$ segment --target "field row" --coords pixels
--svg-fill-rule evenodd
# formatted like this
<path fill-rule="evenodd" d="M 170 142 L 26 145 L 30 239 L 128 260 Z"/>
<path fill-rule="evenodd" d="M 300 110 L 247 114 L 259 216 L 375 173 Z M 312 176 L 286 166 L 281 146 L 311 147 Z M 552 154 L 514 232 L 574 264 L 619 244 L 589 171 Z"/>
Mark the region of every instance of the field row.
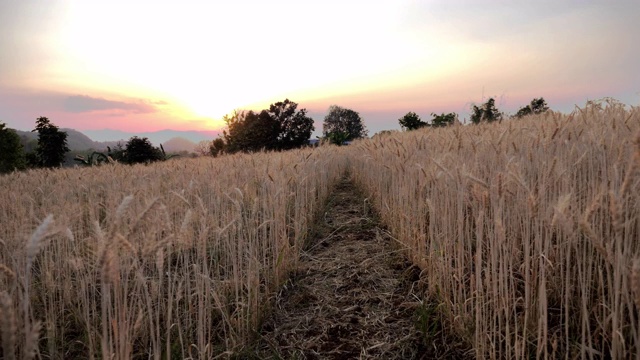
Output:
<path fill-rule="evenodd" d="M 422 268 L 429 288 L 425 298 L 437 303 L 449 326 L 466 342 L 472 345 L 478 358 L 599 358 L 603 357 L 626 358 L 640 349 L 640 167 L 640 109 L 626 110 L 618 104 L 594 105 L 568 116 L 550 113 L 520 121 L 403 133 L 361 142 L 349 153 L 354 174 L 359 184 L 365 188 L 395 236 L 408 248 L 412 260 Z"/>
<path fill-rule="evenodd" d="M 29 357 L 38 346 L 42 355 L 54 358 L 126 358 L 139 357 L 209 358 L 242 348 L 252 338 L 270 304 L 270 297 L 278 290 L 297 260 L 315 216 L 333 185 L 345 170 L 346 160 L 336 149 L 318 149 L 274 154 L 236 155 L 222 158 L 173 161 L 151 166 L 108 165 L 97 168 L 31 171 L 0 177 L 0 324 L 4 359 Z"/>

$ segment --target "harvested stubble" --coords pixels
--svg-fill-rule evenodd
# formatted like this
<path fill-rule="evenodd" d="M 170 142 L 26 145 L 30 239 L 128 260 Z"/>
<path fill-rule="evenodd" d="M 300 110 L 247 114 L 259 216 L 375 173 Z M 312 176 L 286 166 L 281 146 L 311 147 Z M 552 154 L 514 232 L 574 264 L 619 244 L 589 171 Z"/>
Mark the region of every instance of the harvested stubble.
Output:
<path fill-rule="evenodd" d="M 401 133 L 358 143 L 350 152 L 352 171 L 360 185 L 366 189 L 393 234 L 411 249 L 411 260 L 423 269 L 428 287 L 425 297 L 438 301 L 443 314 L 458 335 L 472 345 L 478 358 L 638 358 L 640 354 L 640 281 L 640 108 L 627 109 L 611 101 L 606 104 L 593 103 L 568 115 L 551 113 L 518 121 Z"/>
<path fill-rule="evenodd" d="M 108 165 L 96 168 L 30 171 L 0 177 L 0 319 L 2 356 L 7 359 L 33 356 L 37 352 L 44 358 L 211 358 L 219 355 L 230 356 L 250 341 L 269 306 L 269 299 L 279 288 L 295 265 L 316 211 L 345 169 L 346 163 L 339 149 L 321 149 L 273 154 L 234 155 L 217 159 L 189 159 L 148 166 Z"/>

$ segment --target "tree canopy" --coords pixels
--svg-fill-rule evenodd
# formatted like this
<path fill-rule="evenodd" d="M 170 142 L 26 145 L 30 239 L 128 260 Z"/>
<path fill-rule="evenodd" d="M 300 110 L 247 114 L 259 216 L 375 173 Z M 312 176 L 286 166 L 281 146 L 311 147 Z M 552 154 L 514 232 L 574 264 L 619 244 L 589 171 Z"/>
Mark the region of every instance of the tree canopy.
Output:
<path fill-rule="evenodd" d="M 445 114 L 443 113 L 439 115 L 434 113 L 430 114 L 434 117 L 433 118 L 431 122 L 431 126 L 436 127 L 443 127 L 451 125 L 455 122 L 457 118 L 457 114 L 452 112 L 452 113 Z"/>
<path fill-rule="evenodd" d="M 344 138 L 344 141 L 351 141 L 355 139 L 367 137 L 368 136 L 368 132 L 359 114 L 351 109 L 343 108 L 333 104 L 329 109 L 329 111 L 324 120 L 323 129 L 324 137 L 331 139 L 333 137 Z M 336 135 L 341 132 L 344 135 Z"/>
<path fill-rule="evenodd" d="M 409 112 L 398 120 L 400 125 L 403 130 L 409 131 L 417 129 L 423 127 L 428 126 L 428 124 L 420 119 L 420 117 L 414 112 Z"/>
<path fill-rule="evenodd" d="M 495 101 L 493 98 L 489 98 L 487 102 L 483 104 L 479 107 L 475 105 L 472 106 L 471 122 L 474 124 L 478 124 L 482 122 L 488 122 L 499 121 L 503 119 L 503 114 L 497 109 L 495 105 Z"/>
<path fill-rule="evenodd" d="M 350 141 L 348 140 L 347 139 L 347 133 L 340 131 L 335 131 L 327 134 L 326 136 L 330 143 L 336 145 L 341 146 L 345 144 L 345 142 Z"/>
<path fill-rule="evenodd" d="M 306 145 L 314 129 L 313 120 L 306 115 L 306 109 L 297 110 L 298 104 L 287 99 L 283 101 L 271 104 L 269 108 L 258 112 L 251 111 L 245 112 L 235 112 L 231 115 L 226 115 L 224 119 L 228 127 L 223 133 L 223 143 L 217 142 L 211 148 L 211 152 L 214 156 L 223 152 L 234 153 L 239 151 L 248 152 L 264 150 L 288 150 Z"/>
<path fill-rule="evenodd" d="M 25 168 L 26 164 L 25 156 L 19 135 L 12 129 L 7 128 L 5 124 L 0 122 L 0 173 L 7 173 L 16 170 L 21 170 Z"/>
<path fill-rule="evenodd" d="M 134 136 L 126 143 L 124 153 L 124 161 L 129 164 L 146 163 L 158 161 L 164 158 L 162 151 L 160 149 L 153 146 L 148 138 L 141 138 Z"/>
<path fill-rule="evenodd" d="M 210 142 L 209 150 L 209 154 L 213 156 L 214 157 L 216 157 L 224 153 L 225 149 L 225 143 L 223 139 L 221 138 L 216 138 L 216 139 Z"/>
<path fill-rule="evenodd" d="M 514 117 L 521 118 L 528 115 L 536 114 L 540 114 L 546 112 L 549 108 L 546 102 L 543 97 L 539 98 L 534 98 L 530 103 L 530 104 L 520 108 Z"/>
<path fill-rule="evenodd" d="M 35 151 L 35 157 L 30 157 L 36 162 L 35 166 L 48 168 L 59 167 L 61 166 L 65 159 L 65 154 L 70 151 L 67 145 L 67 133 L 59 130 L 47 117 L 39 117 L 36 121 L 36 126 L 33 132 L 38 132 L 38 144 Z"/>
<path fill-rule="evenodd" d="M 236 112 L 231 116 L 225 116 L 224 119 L 227 124 L 227 129 L 222 133 L 225 140 L 225 151 L 231 153 L 240 152 L 251 152 L 263 150 L 273 150 L 277 143 L 279 128 L 278 124 L 269 114 L 265 109 L 259 113 L 251 111 L 245 112 Z"/>
<path fill-rule="evenodd" d="M 282 102 L 278 102 L 270 105 L 268 112 L 271 117 L 278 123 L 279 127 L 276 148 L 279 150 L 286 150 L 300 147 L 306 145 L 314 129 L 314 121 L 310 117 L 306 116 L 307 110 L 303 109 L 296 111 L 298 104 L 287 99 Z"/>

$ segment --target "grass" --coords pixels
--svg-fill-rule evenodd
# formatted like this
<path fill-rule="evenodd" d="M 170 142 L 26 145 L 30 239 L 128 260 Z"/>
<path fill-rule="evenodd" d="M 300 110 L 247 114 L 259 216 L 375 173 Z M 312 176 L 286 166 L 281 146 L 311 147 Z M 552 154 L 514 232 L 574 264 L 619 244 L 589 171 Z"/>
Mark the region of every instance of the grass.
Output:
<path fill-rule="evenodd" d="M 7 359 L 34 356 L 56 358 L 78 357 L 93 358 L 115 357 L 121 359 L 146 357 L 163 358 L 209 358 L 223 354 L 241 353 L 254 336 L 263 315 L 269 308 L 269 299 L 279 288 L 296 262 L 316 212 L 345 168 L 345 160 L 334 150 L 320 149 L 274 154 L 239 155 L 217 159 L 186 160 L 150 166 L 111 165 L 95 168 L 29 171 L 0 177 L 0 215 L 2 219 L 0 230 L 0 286 L 2 342 L 2 356 Z"/>
<path fill-rule="evenodd" d="M 411 260 L 421 268 L 428 287 L 425 296 L 440 304 L 443 320 L 473 347 L 477 358 L 626 358 L 639 353 L 640 329 L 636 299 L 638 292 L 638 263 L 640 256 L 640 137 L 640 110 L 611 103 L 594 103 L 569 115 L 550 113 L 517 121 L 400 133 L 357 143 L 349 153 L 352 173 L 367 192 L 393 235 L 409 249 Z"/>

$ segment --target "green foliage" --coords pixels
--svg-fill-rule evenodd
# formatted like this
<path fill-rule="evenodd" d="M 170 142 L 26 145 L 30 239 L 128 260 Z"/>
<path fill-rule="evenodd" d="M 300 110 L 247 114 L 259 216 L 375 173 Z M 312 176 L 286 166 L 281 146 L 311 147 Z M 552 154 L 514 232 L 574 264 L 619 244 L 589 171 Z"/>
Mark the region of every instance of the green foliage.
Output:
<path fill-rule="evenodd" d="M 341 133 L 346 134 L 345 141 L 351 141 L 355 139 L 367 137 L 368 133 L 359 114 L 353 110 L 340 107 L 341 106 L 333 105 L 329 109 L 329 111 L 324 120 L 323 129 L 324 137 L 330 139 L 332 134 L 337 134 Z M 343 136 L 341 135 L 332 135 L 335 136 Z"/>
<path fill-rule="evenodd" d="M 475 105 L 472 106 L 471 122 L 474 124 L 478 124 L 485 121 L 488 122 L 499 121 L 503 119 L 503 115 L 495 106 L 495 100 L 491 97 L 487 102 L 483 104 L 479 107 Z"/>
<path fill-rule="evenodd" d="M 164 158 L 162 151 L 152 145 L 148 138 L 139 138 L 134 135 L 127 143 L 125 147 L 124 156 L 125 162 L 129 164 L 148 163 L 163 160 Z"/>
<path fill-rule="evenodd" d="M 455 122 L 457 118 L 457 114 L 455 113 L 451 113 L 445 114 L 443 113 L 439 115 L 432 113 L 433 118 L 431 122 L 431 126 L 436 127 L 445 127 L 451 125 Z"/>
<path fill-rule="evenodd" d="M 224 119 L 228 128 L 223 132 L 224 146 L 219 142 L 211 145 L 211 152 L 215 157 L 223 151 L 228 153 L 243 152 L 250 152 L 264 150 L 286 150 L 306 145 L 314 128 L 312 119 L 306 116 L 306 109 L 297 110 L 298 104 L 287 99 L 285 101 L 271 104 L 269 108 L 258 113 L 252 111 L 244 112 L 235 112 L 231 115 L 226 115 Z"/>
<path fill-rule="evenodd" d="M 6 127 L 6 124 L 0 122 L 0 173 L 7 173 L 16 170 L 23 170 L 26 166 L 26 160 L 20 138 L 14 130 Z"/>
<path fill-rule="evenodd" d="M 400 125 L 403 130 L 409 131 L 417 129 L 423 127 L 428 126 L 428 124 L 420 119 L 420 117 L 414 112 L 409 112 L 398 120 Z"/>
<path fill-rule="evenodd" d="M 425 337 L 427 342 L 433 341 L 439 331 L 440 324 L 442 323 L 438 317 L 438 305 L 434 303 L 431 303 L 424 301 L 416 310 L 415 316 L 416 320 L 416 326 Z"/>
<path fill-rule="evenodd" d="M 519 109 L 515 116 L 517 118 L 521 118 L 528 115 L 535 114 L 540 114 L 545 112 L 549 109 L 547 104 L 543 97 L 539 98 L 534 98 L 529 105 L 524 106 Z"/>
<path fill-rule="evenodd" d="M 344 132 L 338 131 L 334 131 L 336 132 L 329 133 L 327 134 L 327 138 L 331 144 L 337 145 L 340 146 L 344 145 L 348 138 L 348 134 Z"/>
<path fill-rule="evenodd" d="M 58 127 L 51 123 L 47 117 L 39 117 L 36 122 L 36 126 L 33 132 L 38 132 L 38 144 L 35 152 L 35 156 L 30 157 L 35 166 L 49 168 L 60 167 L 64 161 L 66 153 L 71 150 L 67 147 L 67 133 L 60 131 Z"/>

